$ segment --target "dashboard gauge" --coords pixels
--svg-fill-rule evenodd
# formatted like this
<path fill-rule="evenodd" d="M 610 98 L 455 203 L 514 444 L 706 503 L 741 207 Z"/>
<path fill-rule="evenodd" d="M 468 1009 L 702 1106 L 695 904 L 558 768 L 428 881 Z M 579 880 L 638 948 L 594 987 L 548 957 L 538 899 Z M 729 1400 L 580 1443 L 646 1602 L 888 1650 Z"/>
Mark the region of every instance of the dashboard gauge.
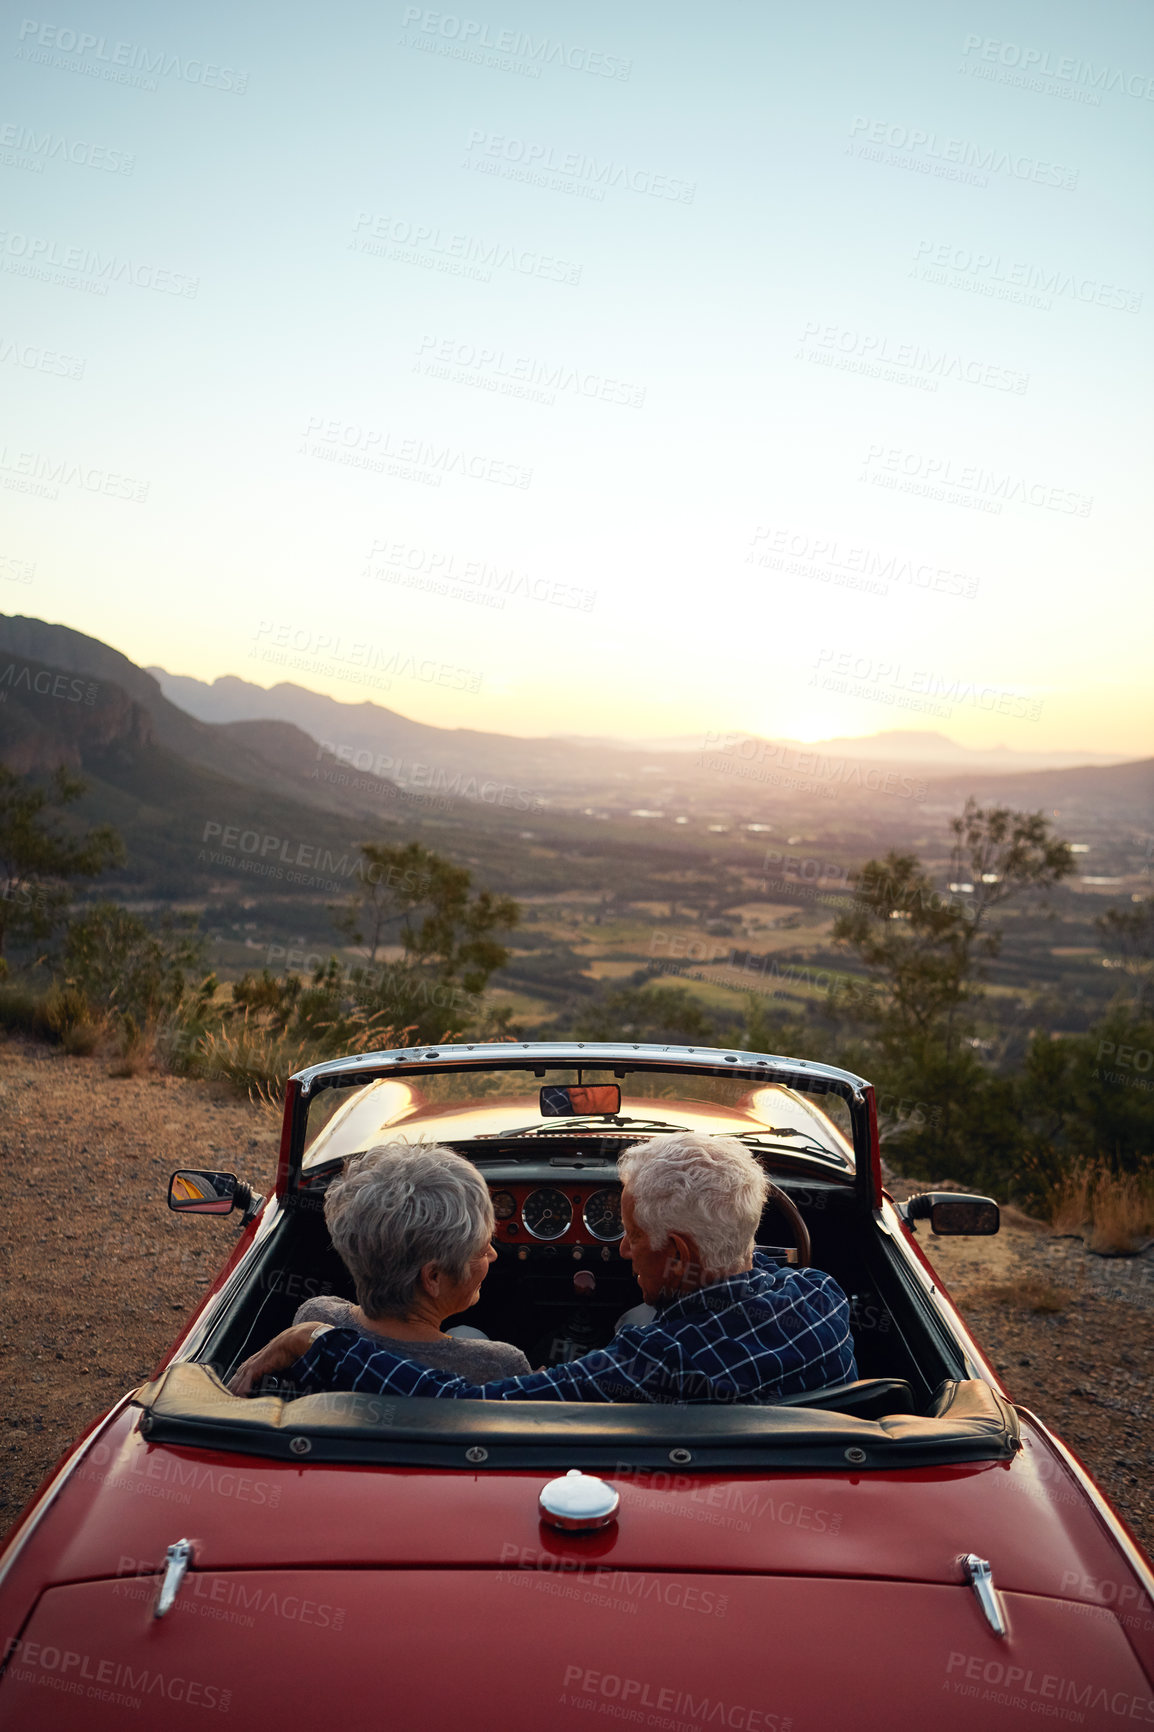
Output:
<path fill-rule="evenodd" d="M 593 1237 L 602 1242 L 615 1242 L 623 1236 L 624 1229 L 621 1215 L 620 1190 L 606 1187 L 594 1193 L 586 1200 L 583 1211 L 584 1225 Z"/>
<path fill-rule="evenodd" d="M 494 1215 L 497 1220 L 508 1220 L 515 1212 L 516 1206 L 514 1196 L 508 1190 L 498 1190 L 491 1193 L 491 1198 Z"/>
<path fill-rule="evenodd" d="M 525 1227 L 532 1236 L 540 1240 L 552 1240 L 561 1237 L 572 1223 L 573 1212 L 569 1199 L 556 1188 L 543 1188 L 532 1192 L 523 1205 L 522 1214 Z"/>

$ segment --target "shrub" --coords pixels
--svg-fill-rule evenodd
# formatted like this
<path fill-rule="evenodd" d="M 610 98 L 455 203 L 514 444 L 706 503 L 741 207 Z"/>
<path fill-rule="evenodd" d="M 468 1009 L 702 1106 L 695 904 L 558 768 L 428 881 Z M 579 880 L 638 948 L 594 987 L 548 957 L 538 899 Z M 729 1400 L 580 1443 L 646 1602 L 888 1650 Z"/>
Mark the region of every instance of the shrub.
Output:
<path fill-rule="evenodd" d="M 295 1072 L 335 1056 L 412 1045 L 413 1028 L 399 1029 L 377 1016 L 351 1016 L 330 1027 L 299 1034 L 261 1021 L 246 1010 L 241 1017 L 201 1032 L 188 1057 L 188 1068 L 196 1074 L 221 1076 L 246 1092 L 251 1099 L 276 1107 L 283 1101 L 287 1081 Z"/>
<path fill-rule="evenodd" d="M 103 1020 L 94 1014 L 85 994 L 73 985 L 56 986 L 47 996 L 44 1013 L 47 1023 L 67 1053 L 80 1056 L 90 1055 L 94 1051 L 103 1030 Z"/>
<path fill-rule="evenodd" d="M 156 1061 L 156 1039 L 154 1025 L 141 1027 L 130 1013 L 121 1018 L 117 1032 L 115 1053 L 107 1071 L 111 1077 L 122 1078 L 133 1077 L 152 1067 Z"/>
<path fill-rule="evenodd" d="M 86 996 L 90 1003 L 102 1005 L 126 1027 L 130 1021 L 138 1031 L 156 1025 L 161 1018 L 174 1012 L 186 993 L 186 973 L 200 958 L 204 943 L 192 931 L 189 921 L 180 924 L 167 917 L 156 929 L 123 907 L 107 902 L 95 904 L 71 922 L 65 939 L 64 962 L 67 982 Z M 126 1035 L 127 1045 L 133 1045 L 133 1038 Z"/>
<path fill-rule="evenodd" d="M 48 1017 L 48 995 L 43 991 L 38 991 L 25 982 L 5 979 L 0 981 L 0 1027 L 14 1033 L 24 1034 L 44 1041 L 55 1038 L 56 1032 Z"/>
<path fill-rule="evenodd" d="M 1107 1255 L 1124 1255 L 1136 1253 L 1154 1232 L 1154 1181 L 1131 1174 L 1117 1175 L 1104 1171 L 1096 1182 L 1091 1197 L 1091 1234 L 1088 1242 L 1091 1250 Z"/>
<path fill-rule="evenodd" d="M 716 1045 L 722 1037 L 719 1022 L 701 1001 L 683 987 L 648 985 L 640 988 L 627 986 L 611 989 L 580 1011 L 573 1023 L 573 1033 L 577 1038 L 592 1041 L 627 1041 L 685 1045 Z"/>
<path fill-rule="evenodd" d="M 1083 1238 L 1090 1249 L 1104 1255 L 1126 1255 L 1136 1253 L 1154 1232 L 1154 1178 L 1148 1174 L 1116 1173 L 1106 1162 L 1070 1162 L 1050 1184 L 1046 1212 L 1056 1233 Z"/>
<path fill-rule="evenodd" d="M 1154 1047 L 1154 1017 L 1118 1002 L 1084 1035 L 1057 1040 L 1039 1034 L 1031 1043 L 1017 1088 L 1023 1127 L 1033 1153 L 1032 1167 L 1051 1192 L 1074 1168 L 1104 1165 L 1118 1175 L 1149 1173 L 1154 1137 L 1154 1072 L 1148 1072 Z"/>
<path fill-rule="evenodd" d="M 1049 1197 L 1048 1216 L 1055 1233 L 1062 1236 L 1080 1237 L 1084 1226 L 1090 1220 L 1093 1174 L 1089 1168 L 1081 1166 L 1066 1171 L 1053 1187 Z"/>

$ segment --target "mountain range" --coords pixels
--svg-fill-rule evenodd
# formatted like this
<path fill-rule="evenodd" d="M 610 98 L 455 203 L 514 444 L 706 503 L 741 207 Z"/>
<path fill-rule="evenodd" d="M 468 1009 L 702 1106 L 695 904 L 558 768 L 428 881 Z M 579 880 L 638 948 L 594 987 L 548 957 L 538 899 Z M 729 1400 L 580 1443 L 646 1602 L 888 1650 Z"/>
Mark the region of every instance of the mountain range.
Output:
<path fill-rule="evenodd" d="M 141 667 L 107 644 L 60 624 L 0 614 L 0 760 L 21 773 L 48 771 L 60 763 L 81 771 L 89 785 L 84 816 L 115 824 L 129 843 L 127 878 L 164 895 L 191 894 L 222 871 L 205 841 L 238 826 L 244 833 L 339 851 L 393 832 L 445 846 L 486 870 L 495 886 L 526 888 L 528 859 L 550 857 L 554 883 L 579 859 L 622 862 L 602 867 L 615 884 L 638 848 L 718 859 L 749 830 L 804 835 L 816 827 L 854 849 L 913 842 L 969 797 L 1059 812 L 1097 839 L 1102 826 L 1122 840 L 1154 828 L 1154 760 L 1011 770 L 1000 752 L 958 764 L 959 748 L 943 736 L 898 730 L 862 739 L 810 743 L 757 741 L 736 733 L 690 753 L 682 743 L 529 738 L 425 724 L 373 703 L 346 704 L 287 682 L 265 690 L 233 675 L 206 683 Z M 597 839 L 589 818 L 606 819 Z"/>
<path fill-rule="evenodd" d="M 209 682 L 151 667 L 147 670 L 171 701 L 204 722 L 217 724 L 271 718 L 293 722 L 318 741 L 341 742 L 403 769 L 407 760 L 457 764 L 464 756 L 496 769 L 548 774 L 572 763 L 571 753 L 613 753 L 686 756 L 709 749 L 719 741 L 748 742 L 751 747 L 773 744 L 781 754 L 826 756 L 917 767 L 925 774 L 970 768 L 996 774 L 1126 762 L 1124 755 L 1071 751 L 1030 751 L 966 747 L 932 730 L 884 730 L 870 735 L 803 741 L 787 737 L 770 740 L 754 735 L 652 737 L 639 739 L 562 734 L 528 738 L 421 724 L 373 702 L 345 703 L 287 681 L 265 688 L 231 674 Z"/>
<path fill-rule="evenodd" d="M 555 810 L 579 809 L 586 798 L 625 812 L 640 805 L 651 817 L 680 804 L 698 809 L 724 799 L 735 808 L 745 801 L 771 807 L 799 788 L 818 799 L 833 787 L 847 810 L 869 806 L 879 786 L 899 777 L 918 788 L 926 811 L 957 810 L 970 794 L 984 801 L 1065 811 L 1068 817 L 1148 828 L 1154 823 L 1154 760 L 1127 761 L 1112 755 L 971 749 L 929 730 L 888 730 L 869 736 L 815 741 L 773 740 L 737 733 L 695 739 L 610 740 L 596 737 L 550 736 L 531 739 L 420 723 L 370 701 L 350 705 L 287 681 L 266 689 L 232 675 L 208 683 L 153 668 L 151 672 L 169 699 L 200 719 L 223 727 L 258 726 L 257 717 L 289 721 L 342 761 L 410 786 L 443 787 L 463 777 L 492 777 L 514 785 Z"/>

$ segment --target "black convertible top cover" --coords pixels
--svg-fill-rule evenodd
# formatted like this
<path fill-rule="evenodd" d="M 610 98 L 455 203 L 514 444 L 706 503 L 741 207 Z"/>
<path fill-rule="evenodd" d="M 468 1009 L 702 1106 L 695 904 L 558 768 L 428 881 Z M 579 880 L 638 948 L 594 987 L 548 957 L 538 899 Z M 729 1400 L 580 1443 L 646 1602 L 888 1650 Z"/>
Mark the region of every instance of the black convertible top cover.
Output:
<path fill-rule="evenodd" d="M 676 1405 L 501 1402 L 333 1393 L 286 1399 L 280 1396 L 241 1398 L 230 1393 L 210 1366 L 179 1362 L 134 1394 L 142 1432 L 150 1442 L 199 1447 L 298 1462 L 372 1464 L 456 1469 L 590 1467 L 668 1469 L 672 1459 L 679 1468 L 838 1468 L 855 1472 L 1005 1459 L 1021 1446 L 1015 1409 L 980 1379 L 943 1383 L 928 1415 L 894 1414 L 874 1420 L 798 1405 Z"/>

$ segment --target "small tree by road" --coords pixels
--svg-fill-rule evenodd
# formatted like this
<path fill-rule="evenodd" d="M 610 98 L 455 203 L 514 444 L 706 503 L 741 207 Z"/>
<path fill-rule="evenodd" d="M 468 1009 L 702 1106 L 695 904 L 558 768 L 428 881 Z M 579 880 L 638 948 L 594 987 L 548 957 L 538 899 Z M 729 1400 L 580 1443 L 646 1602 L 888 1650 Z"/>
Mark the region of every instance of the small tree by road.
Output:
<path fill-rule="evenodd" d="M 389 1014 L 399 1026 L 415 1025 L 420 1040 L 442 1038 L 464 1001 L 479 999 L 493 973 L 504 965 L 510 954 L 502 940 L 520 921 L 520 909 L 514 899 L 483 889 L 473 892 L 471 872 L 417 842 L 401 844 L 362 844 L 359 887 L 348 903 L 333 910 L 334 924 L 347 941 L 364 948 L 366 964 L 355 981 L 356 995 L 364 1010 Z M 382 953 L 393 952 L 382 962 Z"/>
<path fill-rule="evenodd" d="M 1111 908 L 1096 918 L 1095 925 L 1108 946 L 1117 951 L 1120 963 L 1133 985 L 1136 1010 L 1154 1011 L 1154 898 L 1145 897 L 1129 907 Z"/>
<path fill-rule="evenodd" d="M 1046 893 L 1075 870 L 1071 846 L 1054 835 L 1043 813 L 1018 813 L 1004 807 L 981 808 L 972 798 L 951 825 L 952 842 L 946 887 L 938 887 L 915 854 L 894 852 L 866 864 L 855 882 L 855 902 L 834 921 L 833 937 L 865 967 L 866 980 L 840 994 L 839 1008 L 864 1027 L 876 1048 L 880 1081 L 898 1095 L 932 1101 L 938 1110 L 932 1132 L 933 1152 L 943 1171 L 985 1157 L 988 1145 L 1013 1137 L 1012 1113 L 1000 1080 L 985 1069 L 974 1046 L 974 1008 L 983 991 L 984 961 L 997 955 L 1003 938 L 994 913 L 1013 898 Z"/>
<path fill-rule="evenodd" d="M 62 767 L 43 785 L 39 785 L 0 765 L 0 959 L 9 941 L 46 939 L 65 916 L 69 899 L 68 883 L 75 879 L 95 876 L 124 859 L 123 842 L 107 824 L 75 834 L 60 826 L 56 816 L 85 793 L 85 782 Z"/>

